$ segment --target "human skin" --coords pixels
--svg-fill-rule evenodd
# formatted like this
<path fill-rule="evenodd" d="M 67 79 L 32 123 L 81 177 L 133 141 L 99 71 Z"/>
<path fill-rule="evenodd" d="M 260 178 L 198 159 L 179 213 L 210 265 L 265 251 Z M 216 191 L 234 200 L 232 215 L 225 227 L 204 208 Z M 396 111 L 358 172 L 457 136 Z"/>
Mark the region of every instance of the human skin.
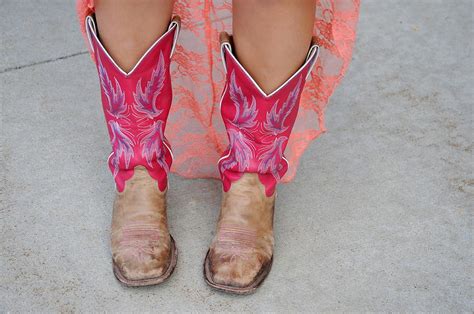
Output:
<path fill-rule="evenodd" d="M 278 87 L 300 67 L 304 60 L 310 44 L 314 22 L 315 0 L 232 0 L 233 26 L 232 30 L 235 53 L 241 63 L 264 91 L 269 93 Z M 96 0 L 95 7 L 98 31 L 102 42 L 117 64 L 126 72 L 130 71 L 140 58 L 156 39 L 166 31 L 172 15 L 174 0 Z"/>
<path fill-rule="evenodd" d="M 171 19 L 174 2 L 174 0 L 95 0 L 95 11 L 98 31 L 101 41 L 113 59 L 125 72 L 129 72 L 148 49 L 167 29 Z"/>
<path fill-rule="evenodd" d="M 233 20 L 233 27 L 232 34 L 235 53 L 239 61 L 263 90 L 267 94 L 273 91 L 288 79 L 303 64 L 311 42 L 315 16 L 315 0 L 233 0 L 232 4 Z"/>

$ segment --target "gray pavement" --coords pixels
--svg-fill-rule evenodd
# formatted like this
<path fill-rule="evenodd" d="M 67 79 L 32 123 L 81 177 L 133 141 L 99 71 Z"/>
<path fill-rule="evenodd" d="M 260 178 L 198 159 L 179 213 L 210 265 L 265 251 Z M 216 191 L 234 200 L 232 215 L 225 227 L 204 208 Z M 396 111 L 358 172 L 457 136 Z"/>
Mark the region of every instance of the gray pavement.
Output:
<path fill-rule="evenodd" d="M 111 271 L 108 236 L 114 185 L 106 166 L 109 144 L 100 107 L 96 74 L 77 27 L 72 1 L 52 1 L 2 0 L 0 4 L 0 74 L 2 145 L 0 221 L 0 312 L 181 311 L 297 312 L 348 311 L 392 311 L 473 312 L 473 203 L 474 185 L 472 152 L 473 62 L 473 1 L 409 0 L 363 0 L 354 59 L 347 76 L 332 98 L 327 111 L 328 132 L 315 142 L 305 154 L 295 182 L 280 187 L 276 223 L 276 258 L 272 272 L 262 288 L 254 295 L 243 297 L 225 295 L 209 290 L 202 278 L 202 260 L 211 239 L 220 201 L 219 182 L 210 180 L 187 180 L 173 176 L 169 198 L 170 227 L 181 252 L 175 274 L 162 286 L 127 290 L 115 280 Z"/>

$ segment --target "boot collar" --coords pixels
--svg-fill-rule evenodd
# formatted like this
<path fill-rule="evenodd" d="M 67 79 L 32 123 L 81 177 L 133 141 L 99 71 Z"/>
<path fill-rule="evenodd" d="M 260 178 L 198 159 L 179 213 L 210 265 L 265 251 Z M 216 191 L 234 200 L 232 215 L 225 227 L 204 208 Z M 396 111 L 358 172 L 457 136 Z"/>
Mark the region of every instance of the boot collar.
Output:
<path fill-rule="evenodd" d="M 95 15 L 88 15 L 85 20 L 85 27 L 89 44 L 90 50 L 95 54 L 94 48 L 93 41 L 94 40 L 110 61 L 119 72 L 126 77 L 132 75 L 142 62 L 155 47 L 167 37 L 174 32 L 173 39 L 173 43 L 170 55 L 170 59 L 173 54 L 176 46 L 176 45 L 180 29 L 180 21 L 178 16 L 174 17 L 168 26 L 168 30 L 153 43 L 129 72 L 125 72 L 115 61 L 110 55 L 101 42 L 98 37 L 97 30 L 95 22 Z"/>
<path fill-rule="evenodd" d="M 315 64 L 319 54 L 319 46 L 315 44 L 315 40 L 313 37 L 311 45 L 306 57 L 304 64 L 290 77 L 281 85 L 279 87 L 269 94 L 265 93 L 248 72 L 241 64 L 233 53 L 232 48 L 231 41 L 231 37 L 227 33 L 223 32 L 220 37 L 221 41 L 221 58 L 226 73 L 227 73 L 226 56 L 230 56 L 234 64 L 246 75 L 249 80 L 264 98 L 270 98 L 280 91 L 282 89 L 305 69 L 308 68 L 307 75 L 305 79 L 307 79 L 311 72 L 311 71 Z"/>

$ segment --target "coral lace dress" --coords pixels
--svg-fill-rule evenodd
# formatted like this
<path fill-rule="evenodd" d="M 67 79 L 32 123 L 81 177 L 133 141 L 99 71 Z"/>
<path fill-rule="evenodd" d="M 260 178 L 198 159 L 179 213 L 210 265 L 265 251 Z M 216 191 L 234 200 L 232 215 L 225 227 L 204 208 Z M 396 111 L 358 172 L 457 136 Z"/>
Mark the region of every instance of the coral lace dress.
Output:
<path fill-rule="evenodd" d="M 176 0 L 175 5 L 175 14 L 180 16 L 182 21 L 182 29 L 173 59 L 171 70 L 174 98 L 166 130 L 166 136 L 172 145 L 174 156 L 172 171 L 182 176 L 190 178 L 218 178 L 217 160 L 227 147 L 228 142 L 219 110 L 219 102 L 223 87 L 225 75 L 220 56 L 219 38 L 218 33 L 222 31 L 231 31 L 231 0 Z M 325 131 L 324 113 L 328 100 L 349 66 L 356 32 L 360 0 L 317 0 L 317 7 L 315 15 L 314 34 L 321 49 L 320 56 L 303 92 L 297 119 L 286 150 L 285 155 L 289 162 L 289 169 L 282 181 L 288 183 L 295 175 L 299 159 L 312 140 Z M 94 11 L 94 0 L 77 0 L 78 15 L 82 26 L 86 16 Z"/>

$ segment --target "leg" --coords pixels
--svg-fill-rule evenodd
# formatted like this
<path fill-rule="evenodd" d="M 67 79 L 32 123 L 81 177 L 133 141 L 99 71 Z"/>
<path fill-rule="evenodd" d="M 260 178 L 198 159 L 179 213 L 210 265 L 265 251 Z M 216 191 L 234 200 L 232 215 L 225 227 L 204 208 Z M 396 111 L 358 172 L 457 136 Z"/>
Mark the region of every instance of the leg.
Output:
<path fill-rule="evenodd" d="M 317 47 L 311 43 L 315 4 L 312 0 L 233 0 L 234 30 L 233 40 L 226 34 L 221 35 L 222 46 L 227 72 L 227 87 L 221 100 L 221 111 L 230 144 L 218 164 L 223 184 L 223 199 L 216 233 L 204 264 L 205 279 L 211 286 L 229 292 L 243 294 L 252 292 L 262 283 L 269 271 L 273 260 L 273 217 L 275 201 L 275 186 L 287 170 L 288 164 L 283 154 L 297 114 L 299 98 L 303 89 L 305 78 L 317 58 Z M 267 95 L 261 94 L 255 86 L 255 81 Z M 253 80 L 243 71 L 242 67 L 249 73 Z"/>
<path fill-rule="evenodd" d="M 239 61 L 265 92 L 269 93 L 278 87 L 296 71 L 303 63 L 308 51 L 311 42 L 315 11 L 315 0 L 233 0 L 233 38 L 237 57 Z"/>
<path fill-rule="evenodd" d="M 101 89 L 102 103 L 112 146 L 112 153 L 107 161 L 114 177 L 118 191 L 113 208 L 111 232 L 112 263 L 115 277 L 128 286 L 140 286 L 158 284 L 167 279 L 173 271 L 177 260 L 177 250 L 173 239 L 169 233 L 167 222 L 166 197 L 168 174 L 172 161 L 171 151 L 164 135 L 164 129 L 172 101 L 171 80 L 169 68 L 172 51 L 179 29 L 179 19 L 171 21 L 172 1 L 152 0 L 97 0 L 96 17 L 90 16 L 86 18 L 86 29 L 93 48 Z M 117 69 L 116 64 L 128 73 L 136 65 L 136 71 L 127 74 Z"/>
<path fill-rule="evenodd" d="M 130 71 L 140 58 L 155 40 L 165 32 L 170 22 L 174 0 L 97 0 L 95 4 L 98 31 L 103 44 L 117 64 L 126 72 Z"/>

